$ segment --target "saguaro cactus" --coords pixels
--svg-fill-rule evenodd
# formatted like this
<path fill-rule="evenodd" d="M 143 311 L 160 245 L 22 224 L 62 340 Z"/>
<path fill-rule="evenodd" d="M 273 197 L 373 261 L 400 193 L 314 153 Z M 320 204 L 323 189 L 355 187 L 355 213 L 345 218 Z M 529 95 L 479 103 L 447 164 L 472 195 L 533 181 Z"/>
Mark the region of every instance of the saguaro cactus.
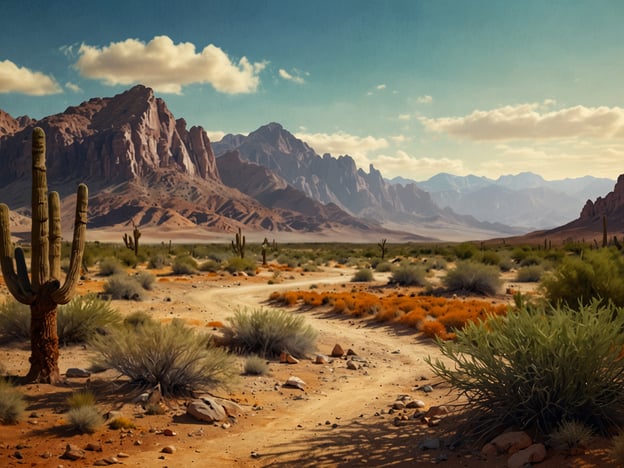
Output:
<path fill-rule="evenodd" d="M 133 224 L 134 227 L 133 232 L 133 237 L 131 237 L 127 234 L 124 234 L 123 239 L 125 246 L 129 249 L 134 251 L 135 256 L 138 256 L 139 244 L 139 238 L 141 237 L 141 233 L 137 226 Z"/>
<path fill-rule="evenodd" d="M 61 272 L 61 240 L 60 201 L 58 193 L 50 192 L 48 196 L 45 157 L 45 132 L 40 128 L 35 128 L 33 132 L 32 151 L 32 215 L 31 238 L 32 249 L 31 268 L 31 278 L 29 279 L 23 250 L 17 246 L 13 257 L 9 218 L 9 210 L 7 204 L 0 204 L 0 266 L 7 286 L 11 294 L 20 302 L 29 305 L 31 310 L 31 346 L 30 369 L 26 377 L 27 381 L 46 383 L 55 383 L 61 380 L 58 365 L 57 304 L 67 304 L 71 299 L 80 274 L 86 234 L 88 189 L 86 185 L 80 183 L 77 193 L 77 203 L 69 270 L 62 285 L 60 280 Z"/>
<path fill-rule="evenodd" d="M 239 227 L 238 232 L 235 236 L 235 240 L 231 241 L 232 249 L 235 254 L 240 256 L 241 259 L 243 259 L 245 254 L 245 247 L 246 241 L 245 236 L 241 234 L 243 233 Z"/>

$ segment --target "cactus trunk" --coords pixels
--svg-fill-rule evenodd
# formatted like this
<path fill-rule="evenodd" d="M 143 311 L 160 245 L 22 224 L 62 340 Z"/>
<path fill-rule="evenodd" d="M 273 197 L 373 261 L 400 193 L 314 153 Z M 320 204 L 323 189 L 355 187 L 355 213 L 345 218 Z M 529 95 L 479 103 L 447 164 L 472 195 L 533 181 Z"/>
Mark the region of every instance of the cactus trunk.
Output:
<path fill-rule="evenodd" d="M 31 310 L 31 346 L 30 369 L 26 377 L 27 382 L 56 383 L 61 379 L 58 364 L 59 355 L 57 329 L 57 305 L 69 302 L 78 279 L 84 249 L 88 193 L 85 185 L 81 184 L 78 189 L 76 215 L 69 270 L 62 286 L 60 280 L 60 247 L 61 239 L 60 216 L 60 201 L 57 193 L 51 192 L 48 199 L 45 159 L 45 135 L 42 129 L 36 127 L 33 132 L 32 154 L 33 158 L 32 171 L 32 223 L 31 238 L 32 246 L 31 269 L 31 279 L 29 279 L 23 251 L 18 247 L 13 258 L 9 220 L 9 211 L 6 205 L 0 203 L 0 264 L 7 287 L 12 295 L 20 302 L 29 305 Z"/>

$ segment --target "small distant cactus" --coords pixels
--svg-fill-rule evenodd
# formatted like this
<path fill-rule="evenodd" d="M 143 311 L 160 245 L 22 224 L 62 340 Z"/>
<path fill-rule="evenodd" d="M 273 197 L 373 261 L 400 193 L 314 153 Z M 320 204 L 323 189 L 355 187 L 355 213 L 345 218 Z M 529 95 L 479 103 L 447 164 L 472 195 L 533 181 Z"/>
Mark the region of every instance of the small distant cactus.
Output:
<path fill-rule="evenodd" d="M 132 237 L 124 233 L 123 238 L 124 243 L 127 248 L 134 251 L 136 257 L 138 255 L 139 243 L 139 238 L 141 237 L 141 233 L 137 226 L 133 224 L 134 228 Z"/>
<path fill-rule="evenodd" d="M 244 258 L 245 254 L 245 249 L 246 241 L 245 237 L 242 233 L 241 228 L 239 228 L 234 240 L 231 242 L 233 252 L 237 255 L 242 259 Z"/>
<path fill-rule="evenodd" d="M 266 252 L 269 247 L 269 243 L 267 238 L 265 237 L 261 246 L 262 258 L 262 265 L 265 266 L 267 265 L 266 258 Z"/>

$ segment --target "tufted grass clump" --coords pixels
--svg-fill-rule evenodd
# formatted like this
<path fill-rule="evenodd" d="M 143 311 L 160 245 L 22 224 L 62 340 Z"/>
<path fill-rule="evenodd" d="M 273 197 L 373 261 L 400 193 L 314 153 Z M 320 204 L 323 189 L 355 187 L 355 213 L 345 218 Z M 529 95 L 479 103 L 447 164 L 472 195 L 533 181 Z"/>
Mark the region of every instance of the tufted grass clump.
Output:
<path fill-rule="evenodd" d="M 247 375 L 267 375 L 269 371 L 269 366 L 265 358 L 255 355 L 251 355 L 246 358 L 244 364 L 244 373 Z"/>
<path fill-rule="evenodd" d="M 293 314 L 288 311 L 259 308 L 251 311 L 238 309 L 233 316 L 229 319 L 230 325 L 224 329 L 225 337 L 231 348 L 247 353 L 255 353 L 263 357 L 272 357 L 279 356 L 281 352 L 286 351 L 296 357 L 303 357 L 315 350 L 315 343 L 317 332 L 310 325 L 306 324 L 303 316 Z"/>
<path fill-rule="evenodd" d="M 67 399 L 67 403 L 71 409 L 77 408 L 85 406 L 94 406 L 96 402 L 95 397 L 92 391 L 87 390 L 83 390 L 72 393 Z"/>
<path fill-rule="evenodd" d="M 7 380 L 0 378 L 0 423 L 5 424 L 16 424 L 23 416 L 26 409 L 26 405 L 23 394 L 13 387 L 13 385 Z"/>
<path fill-rule="evenodd" d="M 82 343 L 88 341 L 99 332 L 106 332 L 121 323 L 121 316 L 119 312 L 111 306 L 110 302 L 101 299 L 93 294 L 82 296 L 76 296 L 67 304 L 59 306 L 57 318 L 57 326 L 59 342 L 64 344 L 73 343 Z"/>
<path fill-rule="evenodd" d="M 197 391 L 204 391 L 216 386 L 225 385 L 237 374 L 233 356 L 222 349 L 214 346 L 209 335 L 198 332 L 186 326 L 180 320 L 175 320 L 167 324 L 145 322 L 142 326 L 130 327 L 121 327 L 108 335 L 96 337 L 92 342 L 93 347 L 100 354 L 99 358 L 108 366 L 115 369 L 130 379 L 130 383 L 142 389 L 153 388 L 159 384 L 163 396 L 188 396 Z"/>
<path fill-rule="evenodd" d="M 523 306 L 504 316 L 495 316 L 484 322 L 468 322 L 462 330 L 457 331 L 455 342 L 438 342 L 445 360 L 427 360 L 434 373 L 460 391 L 467 399 L 467 406 L 479 413 L 472 423 L 474 432 L 483 435 L 492 428 L 514 426 L 522 428 L 535 428 L 546 434 L 553 432 L 565 421 L 577 421 L 603 433 L 609 428 L 624 423 L 624 361 L 621 356 L 624 345 L 624 310 L 594 302 L 574 309 L 569 307 Z"/>
<path fill-rule="evenodd" d="M 136 428 L 135 423 L 126 417 L 121 416 L 113 419 L 108 423 L 109 428 L 113 430 L 132 429 Z M 155 414 L 161 414 L 160 412 Z"/>
<path fill-rule="evenodd" d="M 139 283 L 143 289 L 150 291 L 154 288 L 154 285 L 156 281 L 155 275 L 149 272 L 145 271 L 140 271 L 135 274 L 134 277 Z"/>
<path fill-rule="evenodd" d="M 374 280 L 373 273 L 371 269 L 369 268 L 362 268 L 364 269 L 359 269 L 354 275 L 351 280 L 353 282 L 370 282 Z"/>
<path fill-rule="evenodd" d="M 593 437 L 593 430 L 585 424 L 577 421 L 563 421 L 556 430 L 551 433 L 549 439 L 550 445 L 559 449 L 569 450 L 577 448 L 587 448 Z"/>
<path fill-rule="evenodd" d="M 192 274 L 197 273 L 198 269 L 198 263 L 194 258 L 189 255 L 182 255 L 176 257 L 172 265 L 172 274 L 177 275 L 188 275 Z"/>
<path fill-rule="evenodd" d="M 17 341 L 28 340 L 30 337 L 30 307 L 11 298 L 0 304 L 0 336 L 3 340 L 10 341 Z"/>
<path fill-rule="evenodd" d="M 72 408 L 68 411 L 68 418 L 70 427 L 77 432 L 82 433 L 95 433 L 103 424 L 103 419 L 96 406 L 94 405 L 84 405 Z"/>
<path fill-rule="evenodd" d="M 111 276 L 120 274 L 125 273 L 125 270 L 121 263 L 117 258 L 113 257 L 108 257 L 101 260 L 99 266 L 99 276 Z"/>
<path fill-rule="evenodd" d="M 543 265 L 530 265 L 519 268 L 516 273 L 516 281 L 521 282 L 539 282 L 543 275 L 545 271 Z"/>
<path fill-rule="evenodd" d="M 145 298 L 145 291 L 140 282 L 135 277 L 125 274 L 118 274 L 110 277 L 108 281 L 104 285 L 104 293 L 109 295 L 113 299 L 141 301 Z"/>
<path fill-rule="evenodd" d="M 391 275 L 390 282 L 405 286 L 426 286 L 428 282 L 427 283 L 426 277 L 427 273 L 425 268 L 421 265 L 409 264 L 405 263 L 400 265 L 393 270 Z"/>
<path fill-rule="evenodd" d="M 468 260 L 457 262 L 455 268 L 447 272 L 446 276 L 442 279 L 446 288 L 451 291 L 461 291 L 484 295 L 495 295 L 501 287 L 500 271 L 497 266 L 490 265 L 486 265 Z"/>
<path fill-rule="evenodd" d="M 254 260 L 247 258 L 231 257 L 228 261 L 224 268 L 228 272 L 232 274 L 238 272 L 244 272 L 250 275 L 254 275 L 256 270 L 256 264 Z"/>

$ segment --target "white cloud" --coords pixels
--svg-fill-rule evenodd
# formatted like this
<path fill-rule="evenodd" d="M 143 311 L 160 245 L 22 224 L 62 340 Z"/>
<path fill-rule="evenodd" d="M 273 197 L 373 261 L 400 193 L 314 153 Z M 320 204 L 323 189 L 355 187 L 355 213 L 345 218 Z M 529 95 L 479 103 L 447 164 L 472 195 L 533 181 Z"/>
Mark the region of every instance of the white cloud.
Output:
<path fill-rule="evenodd" d="M 411 119 L 411 114 L 399 114 L 398 116 L 398 120 L 405 121 L 407 121 Z"/>
<path fill-rule="evenodd" d="M 398 176 L 410 178 L 418 177 L 419 179 L 430 177 L 441 172 L 447 172 L 455 174 L 465 174 L 466 170 L 462 161 L 458 159 L 425 157 L 421 158 L 412 157 L 406 152 L 400 150 L 394 155 L 382 155 L 376 158 L 374 162 L 375 167 L 381 170 L 384 177 L 392 178 Z"/>
<path fill-rule="evenodd" d="M 457 137 L 472 140 L 552 139 L 585 137 L 590 138 L 624 138 L 624 109 L 619 107 L 592 107 L 578 106 L 547 112 L 540 112 L 541 105 L 537 103 L 528 103 L 519 105 L 507 106 L 486 111 L 476 110 L 469 115 L 463 117 L 421 118 L 420 120 L 427 130 L 439 133 L 445 133 Z M 552 101 L 548 100 L 543 105 L 553 105 Z"/>
<path fill-rule="evenodd" d="M 335 156 L 348 154 L 357 160 L 357 156 L 363 156 L 371 152 L 384 148 L 388 146 L 388 141 L 384 138 L 376 138 L 372 136 L 360 137 L 340 131 L 332 134 L 320 133 L 297 133 L 295 136 L 309 144 L 319 154 L 330 153 Z"/>
<path fill-rule="evenodd" d="M 393 143 L 398 144 L 404 143 L 410 139 L 404 135 L 400 134 L 399 135 L 395 135 L 390 137 L 393 142 Z"/>
<path fill-rule="evenodd" d="M 226 134 L 226 132 L 220 130 L 216 130 L 212 131 L 206 130 L 206 134 L 207 134 L 211 142 L 213 142 L 220 141 Z"/>
<path fill-rule="evenodd" d="M 83 91 L 81 87 L 75 84 L 70 82 L 66 82 L 65 85 L 66 88 L 72 91 L 72 92 L 79 93 Z"/>
<path fill-rule="evenodd" d="M 46 75 L 41 72 L 31 70 L 25 67 L 19 67 L 14 63 L 9 60 L 0 61 L 0 93 L 17 93 L 38 96 L 61 93 L 62 89 L 53 77 Z"/>
<path fill-rule="evenodd" d="M 427 104 L 433 102 L 433 100 L 432 96 L 428 95 L 422 95 L 417 98 L 417 102 L 423 104 Z"/>
<path fill-rule="evenodd" d="M 291 81 L 298 84 L 303 84 L 305 83 L 305 79 L 301 76 L 301 72 L 295 70 L 294 69 L 292 73 L 290 73 L 283 69 L 279 69 L 278 73 L 280 77 L 288 81 Z"/>
<path fill-rule="evenodd" d="M 134 39 L 128 39 L 100 48 L 82 43 L 78 51 L 79 58 L 74 65 L 84 77 L 100 80 L 109 85 L 142 83 L 164 93 L 180 94 L 183 86 L 193 83 L 208 83 L 220 92 L 229 94 L 252 93 L 256 91 L 260 83 L 259 73 L 265 68 L 266 62 L 251 63 L 244 56 L 235 64 L 222 49 L 210 44 L 197 54 L 194 44 L 188 42 L 176 44 L 167 36 L 157 36 L 147 43 Z"/>
<path fill-rule="evenodd" d="M 377 91 L 378 90 L 382 90 L 386 89 L 387 85 L 385 84 L 380 84 L 376 86 Z"/>

